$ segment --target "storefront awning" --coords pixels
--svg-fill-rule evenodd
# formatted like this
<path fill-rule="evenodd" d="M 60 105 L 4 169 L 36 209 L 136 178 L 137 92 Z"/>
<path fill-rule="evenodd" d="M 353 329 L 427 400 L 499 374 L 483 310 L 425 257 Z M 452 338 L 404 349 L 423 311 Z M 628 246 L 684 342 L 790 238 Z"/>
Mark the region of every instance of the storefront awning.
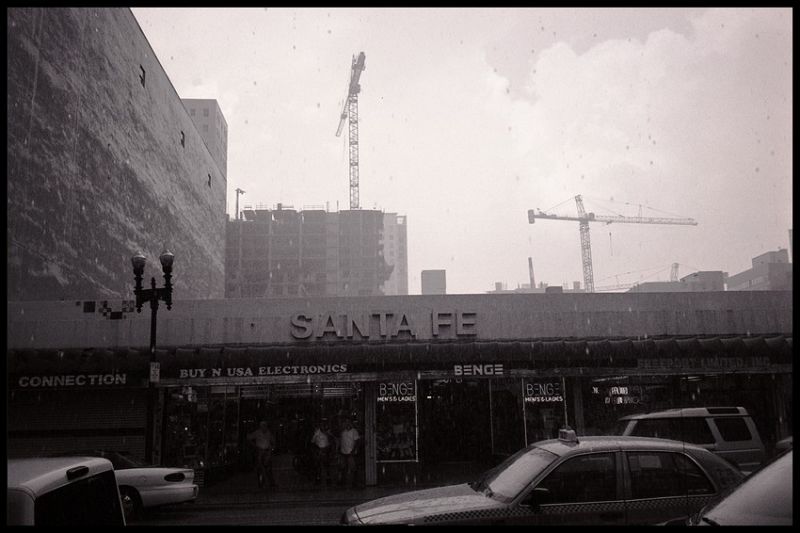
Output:
<path fill-rule="evenodd" d="M 156 350 L 156 359 L 160 364 L 160 374 L 163 379 L 177 378 L 188 369 L 274 369 L 275 373 L 287 372 L 300 373 L 309 367 L 322 374 L 345 365 L 346 373 L 439 370 L 452 369 L 454 364 L 475 364 L 502 363 L 508 368 L 530 369 L 579 368 L 636 368 L 659 369 L 694 368 L 699 371 L 717 368 L 738 369 L 791 364 L 792 336 L 773 335 L 769 336 L 732 336 L 634 339 L 630 338 L 568 339 L 549 339 L 526 341 L 365 343 L 352 344 L 328 343 L 258 346 L 173 347 Z M 8 356 L 9 376 L 117 372 L 126 372 L 132 377 L 147 377 L 149 370 L 149 351 L 132 349 L 67 349 L 63 350 L 10 350 Z"/>

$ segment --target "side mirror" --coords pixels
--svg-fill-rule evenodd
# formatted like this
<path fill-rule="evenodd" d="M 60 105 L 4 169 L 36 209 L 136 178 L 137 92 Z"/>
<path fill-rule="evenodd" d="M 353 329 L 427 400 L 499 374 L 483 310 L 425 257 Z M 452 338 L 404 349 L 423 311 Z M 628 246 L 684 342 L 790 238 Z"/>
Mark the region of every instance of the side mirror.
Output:
<path fill-rule="evenodd" d="M 523 505 L 529 507 L 533 510 L 538 510 L 541 505 L 551 502 L 552 496 L 548 488 L 541 487 L 537 487 L 520 503 Z"/>

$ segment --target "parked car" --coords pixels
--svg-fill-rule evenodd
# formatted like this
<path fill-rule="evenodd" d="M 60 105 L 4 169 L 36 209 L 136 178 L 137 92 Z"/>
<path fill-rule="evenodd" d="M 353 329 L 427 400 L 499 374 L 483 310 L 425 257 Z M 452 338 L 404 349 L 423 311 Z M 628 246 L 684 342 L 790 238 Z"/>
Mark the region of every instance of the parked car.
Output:
<path fill-rule="evenodd" d="M 778 455 L 784 452 L 793 448 L 793 438 L 794 437 L 790 436 L 785 438 L 778 441 L 775 446 L 774 451 L 774 455 Z"/>
<path fill-rule="evenodd" d="M 789 449 L 749 476 L 738 486 L 710 503 L 688 521 L 688 525 L 723 525 L 762 526 L 785 525 L 790 527 L 793 523 L 793 451 Z"/>
<path fill-rule="evenodd" d="M 693 407 L 630 415 L 619 419 L 618 435 L 664 438 L 688 442 L 704 447 L 736 465 L 746 474 L 755 470 L 766 458 L 765 448 L 755 424 L 746 409 L 742 407 Z"/>
<path fill-rule="evenodd" d="M 109 460 L 114 468 L 125 515 L 128 520 L 136 516 L 143 508 L 152 508 L 164 505 L 184 503 L 195 500 L 199 493 L 199 488 L 194 482 L 194 473 L 193 469 L 151 466 L 125 453 L 105 450 L 83 450 L 79 454 L 95 457 L 101 457 Z"/>
<path fill-rule="evenodd" d="M 599 436 L 578 438 L 573 430 L 560 430 L 559 438 L 537 442 L 521 450 L 473 482 L 403 493 L 367 502 L 347 509 L 340 519 L 343 524 L 505 524 L 559 525 L 572 524 L 598 525 L 651 524 L 679 517 L 687 517 L 701 508 L 712 498 L 742 480 L 743 474 L 727 462 L 701 447 L 664 439 Z"/>
<path fill-rule="evenodd" d="M 114 471 L 110 460 L 92 457 L 61 457 L 47 458 L 7 459 L 7 525 L 64 526 L 122 526 L 126 524 Z"/>

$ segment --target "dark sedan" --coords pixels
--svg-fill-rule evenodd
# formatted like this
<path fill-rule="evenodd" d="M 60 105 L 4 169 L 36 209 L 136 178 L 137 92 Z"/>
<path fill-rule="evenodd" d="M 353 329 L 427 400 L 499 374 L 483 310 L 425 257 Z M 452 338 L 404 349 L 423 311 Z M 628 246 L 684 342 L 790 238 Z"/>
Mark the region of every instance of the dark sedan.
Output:
<path fill-rule="evenodd" d="M 740 482 L 744 475 L 729 463 L 701 447 L 670 440 L 638 437 L 576 437 L 572 430 L 562 430 L 558 439 L 537 442 L 521 450 L 473 482 L 404 493 L 367 502 L 346 510 L 341 521 L 346 524 L 523 524 L 549 525 L 575 524 L 596 525 L 654 524 L 694 514 L 717 495 Z"/>

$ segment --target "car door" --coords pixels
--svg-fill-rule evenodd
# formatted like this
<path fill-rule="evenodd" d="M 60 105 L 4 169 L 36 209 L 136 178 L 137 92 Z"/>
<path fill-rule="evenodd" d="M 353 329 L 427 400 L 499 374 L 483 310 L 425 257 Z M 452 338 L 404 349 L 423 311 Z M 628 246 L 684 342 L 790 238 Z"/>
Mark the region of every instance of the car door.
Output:
<path fill-rule="evenodd" d="M 621 525 L 625 523 L 625 508 L 622 481 L 621 458 L 619 452 L 612 451 L 587 453 L 566 457 L 524 496 L 507 523 L 531 523 L 545 525 Z"/>
<path fill-rule="evenodd" d="M 624 467 L 627 523 L 632 525 L 645 524 L 656 524 L 677 518 L 686 517 L 698 511 L 715 493 L 715 488 L 706 472 L 692 459 L 684 453 L 667 451 L 640 450 L 632 451 L 624 451 Z"/>

